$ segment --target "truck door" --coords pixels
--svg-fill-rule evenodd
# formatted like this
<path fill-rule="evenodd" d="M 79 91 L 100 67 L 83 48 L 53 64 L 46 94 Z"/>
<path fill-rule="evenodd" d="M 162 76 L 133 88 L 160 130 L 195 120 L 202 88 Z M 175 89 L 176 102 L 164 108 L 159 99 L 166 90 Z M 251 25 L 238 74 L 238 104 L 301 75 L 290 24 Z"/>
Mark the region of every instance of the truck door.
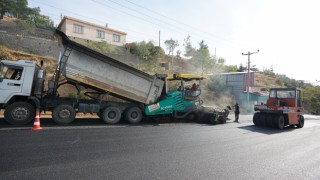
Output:
<path fill-rule="evenodd" d="M 23 77 L 22 75 L 23 71 L 23 67 L 14 66 L 10 65 L 6 65 L 2 63 L 1 62 L 0 73 L 0 103 L 6 103 L 6 101 L 14 95 L 21 93 L 22 87 Z"/>

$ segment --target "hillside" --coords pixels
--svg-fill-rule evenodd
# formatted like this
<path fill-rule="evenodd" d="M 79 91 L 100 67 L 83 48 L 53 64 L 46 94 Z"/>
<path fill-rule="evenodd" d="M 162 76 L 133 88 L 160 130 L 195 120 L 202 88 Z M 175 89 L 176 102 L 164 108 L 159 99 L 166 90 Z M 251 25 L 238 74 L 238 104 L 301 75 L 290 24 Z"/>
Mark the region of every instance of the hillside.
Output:
<path fill-rule="evenodd" d="M 285 87 L 283 81 L 284 80 L 282 80 L 278 77 L 272 77 L 268 75 L 266 75 L 262 72 L 258 73 L 255 73 L 254 76 L 255 81 L 254 84 L 256 87 L 263 87 L 267 88 L 276 87 Z"/>

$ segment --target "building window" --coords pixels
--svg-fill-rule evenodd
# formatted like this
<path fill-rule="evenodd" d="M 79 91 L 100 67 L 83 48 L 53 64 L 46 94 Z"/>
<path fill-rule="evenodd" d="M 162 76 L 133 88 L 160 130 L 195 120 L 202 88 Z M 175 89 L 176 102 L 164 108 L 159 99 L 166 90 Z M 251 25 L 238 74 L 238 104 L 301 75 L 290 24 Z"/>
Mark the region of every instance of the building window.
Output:
<path fill-rule="evenodd" d="M 120 36 L 115 34 L 113 34 L 113 41 L 116 42 L 120 42 Z"/>
<path fill-rule="evenodd" d="M 103 31 L 97 30 L 97 38 L 104 39 L 105 37 L 105 32 Z"/>
<path fill-rule="evenodd" d="M 83 34 L 83 26 L 74 24 L 74 32 L 77 33 Z"/>

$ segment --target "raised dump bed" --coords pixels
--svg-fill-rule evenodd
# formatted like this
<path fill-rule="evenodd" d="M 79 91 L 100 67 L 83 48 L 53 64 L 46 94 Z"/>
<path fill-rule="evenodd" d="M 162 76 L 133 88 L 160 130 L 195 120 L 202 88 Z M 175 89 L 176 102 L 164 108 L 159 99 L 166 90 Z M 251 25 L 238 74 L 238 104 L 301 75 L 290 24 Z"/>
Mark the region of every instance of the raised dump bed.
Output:
<path fill-rule="evenodd" d="M 101 53 L 92 50 L 82 45 L 70 40 L 63 32 L 57 30 L 57 33 L 61 36 L 65 51 L 59 63 L 63 75 L 69 80 L 75 81 L 83 85 L 87 85 L 110 93 L 124 99 L 145 104 L 151 104 L 156 102 L 160 96 L 164 83 L 161 79 L 157 78 L 157 76 L 153 76 L 141 71 Z"/>

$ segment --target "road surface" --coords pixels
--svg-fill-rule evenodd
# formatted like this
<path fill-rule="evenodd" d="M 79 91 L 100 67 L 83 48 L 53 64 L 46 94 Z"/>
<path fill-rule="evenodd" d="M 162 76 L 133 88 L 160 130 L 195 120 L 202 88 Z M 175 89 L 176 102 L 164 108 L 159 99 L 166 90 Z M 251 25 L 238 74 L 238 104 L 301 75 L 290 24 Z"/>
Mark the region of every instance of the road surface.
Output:
<path fill-rule="evenodd" d="M 204 124 L 184 123 L 145 124 L 133 126 L 123 124 L 113 126 L 105 125 L 94 119 L 82 119 L 68 126 L 61 126 L 55 125 L 48 120 L 41 121 L 42 131 L 32 131 L 30 125 L 16 128 L 5 123 L 3 119 L 0 119 L 0 179 L 113 179 L 211 179 L 319 179 L 320 175 L 319 167 L 320 159 L 320 118 L 316 116 L 306 116 L 305 127 L 301 129 L 288 127 L 283 130 L 278 130 L 254 126 L 251 120 L 253 116 L 240 116 L 240 124 L 227 121 L 227 124 L 213 126 Z"/>

